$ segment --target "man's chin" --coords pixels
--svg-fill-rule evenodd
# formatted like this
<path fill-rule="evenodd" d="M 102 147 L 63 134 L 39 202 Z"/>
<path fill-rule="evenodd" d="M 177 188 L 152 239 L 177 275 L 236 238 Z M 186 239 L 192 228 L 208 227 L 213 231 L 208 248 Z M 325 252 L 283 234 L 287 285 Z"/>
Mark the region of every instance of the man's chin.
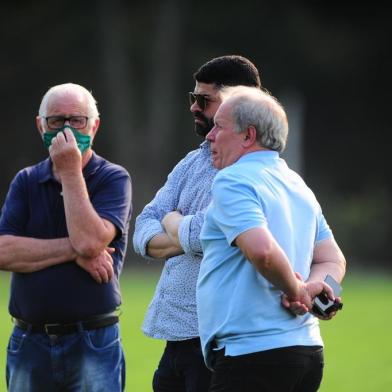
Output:
<path fill-rule="evenodd" d="M 200 136 L 204 138 L 205 138 L 208 133 L 209 133 L 209 129 L 208 128 L 197 123 L 195 123 L 195 127 L 194 128 L 196 133 Z"/>

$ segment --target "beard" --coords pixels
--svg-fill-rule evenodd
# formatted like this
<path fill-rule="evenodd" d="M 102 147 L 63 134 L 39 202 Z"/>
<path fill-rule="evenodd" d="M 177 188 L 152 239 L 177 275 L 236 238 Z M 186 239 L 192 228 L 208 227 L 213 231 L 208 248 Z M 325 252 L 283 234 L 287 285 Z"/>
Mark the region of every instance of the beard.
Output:
<path fill-rule="evenodd" d="M 201 113 L 194 113 L 194 118 L 199 120 L 203 122 L 195 122 L 195 131 L 198 135 L 203 137 L 204 138 L 210 131 L 213 128 L 214 124 L 213 119 L 205 116 Z"/>

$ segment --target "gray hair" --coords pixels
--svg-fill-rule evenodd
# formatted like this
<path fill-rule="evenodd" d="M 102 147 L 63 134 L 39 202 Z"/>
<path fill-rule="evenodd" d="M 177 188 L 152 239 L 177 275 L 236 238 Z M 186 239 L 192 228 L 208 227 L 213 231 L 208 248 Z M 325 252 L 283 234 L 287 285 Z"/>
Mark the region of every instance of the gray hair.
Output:
<path fill-rule="evenodd" d="M 225 88 L 222 92 L 223 101 L 229 100 L 232 108 L 232 114 L 234 122 L 234 129 L 236 133 L 240 133 L 246 130 L 250 126 L 254 126 L 256 130 L 256 138 L 258 143 L 263 147 L 280 152 L 284 151 L 286 145 L 288 134 L 288 125 L 287 116 L 283 107 L 278 100 L 266 91 L 250 87 L 238 86 Z"/>
<path fill-rule="evenodd" d="M 66 94 L 72 92 L 78 92 L 82 94 L 85 98 L 87 102 L 87 117 L 98 118 L 100 113 L 98 112 L 97 103 L 91 92 L 90 92 L 84 87 L 80 85 L 72 83 L 65 83 L 67 84 L 62 84 L 52 87 L 47 91 L 43 97 L 39 110 L 39 117 L 46 117 L 47 113 L 48 102 L 53 96 Z"/>

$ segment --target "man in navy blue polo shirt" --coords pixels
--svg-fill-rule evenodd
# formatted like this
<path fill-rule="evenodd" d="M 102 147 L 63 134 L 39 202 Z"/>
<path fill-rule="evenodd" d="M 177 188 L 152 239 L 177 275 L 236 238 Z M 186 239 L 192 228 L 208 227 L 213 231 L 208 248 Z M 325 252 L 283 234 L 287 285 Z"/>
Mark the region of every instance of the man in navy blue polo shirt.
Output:
<path fill-rule="evenodd" d="M 120 342 L 117 309 L 121 302 L 119 279 L 126 250 L 131 209 L 131 182 L 129 174 L 124 168 L 109 162 L 93 152 L 91 147 L 100 123 L 96 101 L 89 91 L 79 85 L 70 83 L 52 87 L 43 98 L 36 121 L 39 132 L 49 151 L 48 159 L 19 171 L 12 182 L 3 207 L 0 219 L 0 269 L 13 271 L 12 277 L 9 310 L 15 324 L 7 351 L 7 384 L 9 391 L 116 391 L 124 390 L 125 374 L 125 362 Z"/>

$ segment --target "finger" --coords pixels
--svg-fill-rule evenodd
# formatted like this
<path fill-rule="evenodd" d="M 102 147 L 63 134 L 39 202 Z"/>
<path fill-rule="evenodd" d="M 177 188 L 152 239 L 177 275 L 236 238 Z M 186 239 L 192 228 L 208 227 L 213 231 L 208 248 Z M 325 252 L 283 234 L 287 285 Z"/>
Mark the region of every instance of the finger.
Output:
<path fill-rule="evenodd" d="M 50 152 L 48 153 L 52 153 L 57 149 L 58 143 L 58 141 L 56 137 L 54 137 L 51 141 L 51 143 L 48 150 Z"/>
<path fill-rule="evenodd" d="M 109 267 L 108 271 L 107 269 L 108 275 L 108 281 L 111 280 L 112 276 L 113 278 L 114 272 L 113 264 L 110 264 Z"/>
<path fill-rule="evenodd" d="M 290 308 L 290 303 L 287 298 L 288 297 L 282 297 L 281 301 L 282 305 L 286 308 Z"/>
<path fill-rule="evenodd" d="M 107 283 L 109 280 L 108 273 L 105 267 L 101 267 L 99 271 L 102 281 L 102 283 Z"/>
<path fill-rule="evenodd" d="M 303 279 L 300 273 L 299 272 L 295 272 L 295 275 L 297 278 L 298 279 L 302 281 L 303 281 Z"/>
<path fill-rule="evenodd" d="M 71 129 L 70 128 L 66 128 L 65 127 L 64 132 L 66 139 L 66 141 L 70 144 L 76 146 L 77 144 L 76 139 Z"/>
<path fill-rule="evenodd" d="M 105 251 L 106 250 L 109 254 L 111 254 L 115 253 L 115 248 L 111 247 L 106 247 Z"/>
<path fill-rule="evenodd" d="M 103 256 L 104 256 L 104 261 L 110 265 L 114 264 L 113 263 L 113 258 L 111 256 L 109 252 L 105 252 Z"/>
<path fill-rule="evenodd" d="M 100 273 L 99 274 L 98 270 L 95 270 L 92 274 L 92 276 L 96 282 L 101 284 L 102 283 L 102 279 Z"/>
<path fill-rule="evenodd" d="M 292 311 L 293 311 L 297 314 L 302 315 L 306 313 L 307 313 L 308 309 L 305 305 L 298 303 L 293 303 L 291 307 Z"/>
<path fill-rule="evenodd" d="M 58 144 L 62 144 L 66 142 L 66 137 L 63 132 L 58 132 L 56 136 L 53 138 L 52 143 L 54 142 L 54 143 Z"/>
<path fill-rule="evenodd" d="M 333 290 L 327 283 L 323 282 L 323 290 L 327 295 L 327 297 L 333 301 L 335 300 L 335 298 Z"/>
<path fill-rule="evenodd" d="M 75 140 L 75 139 L 74 135 L 72 131 L 69 127 L 65 127 L 63 131 L 67 141 Z"/>
<path fill-rule="evenodd" d="M 293 312 L 293 313 L 297 315 L 301 316 L 307 313 L 304 309 L 296 309 L 291 311 Z"/>

